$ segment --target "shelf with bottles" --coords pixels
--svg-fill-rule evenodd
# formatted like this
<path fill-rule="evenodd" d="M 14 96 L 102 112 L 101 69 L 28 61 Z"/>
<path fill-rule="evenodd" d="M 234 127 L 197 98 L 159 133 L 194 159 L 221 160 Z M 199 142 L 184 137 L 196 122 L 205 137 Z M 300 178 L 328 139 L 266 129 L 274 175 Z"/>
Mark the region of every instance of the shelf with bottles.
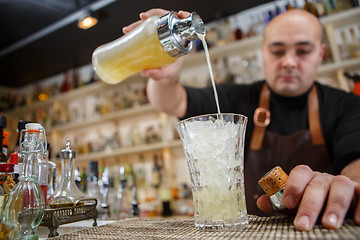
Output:
<path fill-rule="evenodd" d="M 100 115 L 81 121 L 74 121 L 63 125 L 59 125 L 52 127 L 48 128 L 48 133 L 70 131 L 74 129 L 85 127 L 93 125 L 101 124 L 101 123 L 114 120 L 118 120 L 122 118 L 128 117 L 132 117 L 143 114 L 151 113 L 157 111 L 149 104 L 145 104 L 143 105 L 142 105 L 126 109 L 119 111 L 112 112 L 104 115 Z"/>
<path fill-rule="evenodd" d="M 341 62 L 341 61 L 353 58 L 360 58 L 360 8 L 355 8 L 349 10 L 332 15 L 321 20 L 323 25 L 328 39 L 334 62 Z"/>
<path fill-rule="evenodd" d="M 87 96 L 92 95 L 103 92 L 109 90 L 126 86 L 129 82 L 136 83 L 140 82 L 145 80 L 138 74 L 130 77 L 126 80 L 116 85 L 107 84 L 101 81 L 96 82 L 83 87 L 79 88 L 63 93 L 57 95 L 49 98 L 45 101 L 38 101 L 26 106 L 22 106 L 5 112 L 8 116 L 16 117 L 28 112 L 35 111 L 38 109 L 45 109 L 52 106 L 55 103 L 67 103 L 72 101 L 75 99 L 79 99 Z"/>
<path fill-rule="evenodd" d="M 136 146 L 117 148 L 119 149 L 104 150 L 102 151 L 83 154 L 78 154 L 76 158 L 77 161 L 89 161 L 102 159 L 120 156 L 143 153 L 148 152 L 152 152 L 166 148 L 169 148 L 182 147 L 182 143 L 181 140 L 173 140 L 169 141 L 166 141 L 154 143 L 149 143 Z M 52 161 L 57 162 L 58 160 L 56 159 L 52 159 Z"/>
<path fill-rule="evenodd" d="M 145 80 L 139 76 L 134 76 L 134 80 L 126 84 L 112 85 L 101 83 L 69 92 L 63 95 L 57 96 L 45 103 L 38 103 L 28 108 L 22 108 L 4 113 L 15 121 L 21 119 L 25 119 L 42 124 L 49 132 L 71 130 L 78 127 L 95 125 L 101 122 L 114 120 L 120 118 L 135 116 L 139 114 L 155 111 L 148 104 L 145 92 Z"/>
<path fill-rule="evenodd" d="M 209 51 L 212 62 L 214 74 L 217 75 L 217 71 L 224 73 L 219 73 L 220 77 L 227 78 L 231 75 L 230 79 L 236 83 L 249 83 L 263 78 L 261 48 L 263 37 L 259 35 L 228 43 L 225 45 L 212 47 Z M 350 91 L 349 85 L 342 77 L 338 78 L 340 71 L 351 71 L 360 69 L 360 56 L 355 55 L 348 58 L 342 58 L 338 57 L 339 53 L 339 44 L 337 40 L 338 31 L 351 27 L 358 28 L 356 35 L 359 49 L 360 47 L 360 7 L 321 17 L 320 20 L 325 29 L 325 39 L 326 49 L 323 63 L 318 70 L 318 76 L 323 77 L 327 75 L 337 78 L 332 85 L 347 91 Z M 186 85 L 200 86 L 204 86 L 204 82 L 207 82 L 208 75 L 207 72 L 205 52 L 196 52 L 185 57 L 184 66 L 184 72 L 182 76 L 182 83 Z M 217 69 L 219 61 L 223 65 L 221 69 Z M 215 80 L 218 83 L 225 79 L 216 80 L 216 75 Z"/>
<path fill-rule="evenodd" d="M 344 60 L 340 62 L 336 62 L 324 64 L 319 67 L 318 71 L 318 75 L 327 75 L 335 72 L 340 69 L 353 70 L 359 70 L 360 68 L 360 58 L 353 58 L 355 59 L 350 59 Z"/>
<path fill-rule="evenodd" d="M 338 45 L 335 41 L 334 30 L 351 24 L 355 24 L 360 23 L 360 8 L 354 8 L 349 10 L 348 10 L 337 13 L 319 18 L 325 29 L 327 37 L 329 38 L 330 44 L 333 47 L 337 47 Z M 236 54 L 254 50 L 261 48 L 263 38 L 261 35 L 258 35 L 228 43 L 224 45 L 219 46 L 215 46 L 208 50 L 212 58 L 220 58 Z M 186 60 L 184 62 L 184 67 L 186 67 L 205 63 L 206 61 L 204 52 L 197 52 L 186 56 Z M 333 52 L 334 50 L 331 48 Z"/>

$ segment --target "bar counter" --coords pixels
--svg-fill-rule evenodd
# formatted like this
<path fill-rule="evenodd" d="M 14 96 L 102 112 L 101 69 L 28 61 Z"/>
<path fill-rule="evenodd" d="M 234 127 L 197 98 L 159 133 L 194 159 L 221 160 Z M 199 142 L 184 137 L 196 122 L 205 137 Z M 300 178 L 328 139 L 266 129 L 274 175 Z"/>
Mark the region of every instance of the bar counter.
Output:
<path fill-rule="evenodd" d="M 145 239 L 240 239 L 320 239 L 360 239 L 360 226 L 355 225 L 354 220 L 347 219 L 342 227 L 337 230 L 332 230 L 326 229 L 319 224 L 316 225 L 312 231 L 307 232 L 297 231 L 293 225 L 293 218 L 281 216 L 261 217 L 249 215 L 249 223 L 248 227 L 242 230 L 230 232 L 204 232 L 200 231 L 195 228 L 193 218 L 148 219 L 134 218 L 130 218 L 111 222 L 101 226 L 85 228 L 81 230 L 64 234 L 60 232 L 60 236 L 51 239 L 67 240 L 80 239 Z M 107 222 L 99 221 L 100 225 Z M 88 223 L 91 226 L 90 220 Z"/>

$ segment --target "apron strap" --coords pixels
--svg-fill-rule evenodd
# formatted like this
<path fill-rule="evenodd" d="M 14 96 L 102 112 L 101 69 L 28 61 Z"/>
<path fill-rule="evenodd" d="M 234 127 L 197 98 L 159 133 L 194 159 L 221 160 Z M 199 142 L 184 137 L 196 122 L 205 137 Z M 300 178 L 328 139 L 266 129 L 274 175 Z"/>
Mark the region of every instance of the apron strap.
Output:
<path fill-rule="evenodd" d="M 319 112 L 319 106 L 318 95 L 316 85 L 314 85 L 308 96 L 308 117 L 309 127 L 313 145 L 324 145 L 325 143 L 321 127 Z"/>
<path fill-rule="evenodd" d="M 268 88 L 266 83 L 264 83 L 260 94 L 259 107 L 255 110 L 254 117 L 254 127 L 250 147 L 251 150 L 258 150 L 261 148 L 266 129 L 270 122 L 270 113 L 269 109 L 270 101 L 270 91 Z M 308 116 L 309 128 L 312 140 L 313 145 L 322 145 L 325 143 L 321 128 L 319 112 L 319 106 L 317 90 L 316 85 L 314 85 L 308 96 Z"/>
<path fill-rule="evenodd" d="M 254 119 L 254 127 L 251 142 L 250 148 L 253 150 L 258 150 L 261 148 L 266 129 L 270 122 L 270 113 L 269 109 L 270 101 L 270 92 L 268 88 L 266 83 L 264 83 L 261 90 L 259 102 L 259 106 L 255 111 L 253 119 Z"/>

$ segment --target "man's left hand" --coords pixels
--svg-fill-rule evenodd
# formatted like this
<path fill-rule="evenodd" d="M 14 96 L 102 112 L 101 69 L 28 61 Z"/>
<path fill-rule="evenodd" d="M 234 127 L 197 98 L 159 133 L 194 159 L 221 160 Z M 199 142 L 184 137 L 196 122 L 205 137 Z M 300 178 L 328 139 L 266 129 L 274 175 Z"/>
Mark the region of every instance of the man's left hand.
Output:
<path fill-rule="evenodd" d="M 324 209 L 321 219 L 322 226 L 331 229 L 336 229 L 342 226 L 347 213 L 350 211 L 353 213 L 354 220 L 357 225 L 360 225 L 360 183 L 349 178 L 343 175 L 334 176 L 326 173 L 322 173 L 314 171 L 306 165 L 299 165 L 290 172 L 283 194 L 283 204 L 290 210 L 297 210 L 294 221 L 294 225 L 297 230 L 307 231 L 313 228 L 322 210 Z M 257 200 L 257 204 L 260 209 L 266 212 L 274 212 L 271 205 L 270 200 L 265 194 Z"/>

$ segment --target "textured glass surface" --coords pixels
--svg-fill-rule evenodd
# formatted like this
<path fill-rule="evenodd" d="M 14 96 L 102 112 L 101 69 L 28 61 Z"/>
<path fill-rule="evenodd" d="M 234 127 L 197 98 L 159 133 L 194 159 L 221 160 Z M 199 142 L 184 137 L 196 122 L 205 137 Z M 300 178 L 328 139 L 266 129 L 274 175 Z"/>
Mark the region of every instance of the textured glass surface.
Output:
<path fill-rule="evenodd" d="M 38 181 L 38 167 L 44 159 L 46 148 L 46 139 L 40 139 L 40 130 L 33 130 L 31 129 L 26 131 L 24 140 L 21 144 L 21 153 L 23 156 L 23 175 L 19 178 L 20 180 L 14 189 L 9 194 L 6 199 L 4 209 L 3 218 L 3 222 L 10 231 L 10 239 L 38 239 L 37 227 L 40 224 L 44 214 L 45 204 L 44 195 Z M 44 132 L 43 136 L 45 136 L 45 132 L 39 124 L 39 128 Z"/>
<path fill-rule="evenodd" d="M 186 155 L 192 186 L 195 216 L 195 226 L 199 229 L 205 231 L 230 231 L 240 229 L 246 227 L 248 223 L 247 212 L 245 198 L 243 168 L 244 164 L 243 159 L 244 141 L 247 119 L 245 116 L 234 114 L 216 114 L 212 115 L 205 115 L 187 119 L 177 124 L 177 129 L 183 142 L 184 151 Z"/>

